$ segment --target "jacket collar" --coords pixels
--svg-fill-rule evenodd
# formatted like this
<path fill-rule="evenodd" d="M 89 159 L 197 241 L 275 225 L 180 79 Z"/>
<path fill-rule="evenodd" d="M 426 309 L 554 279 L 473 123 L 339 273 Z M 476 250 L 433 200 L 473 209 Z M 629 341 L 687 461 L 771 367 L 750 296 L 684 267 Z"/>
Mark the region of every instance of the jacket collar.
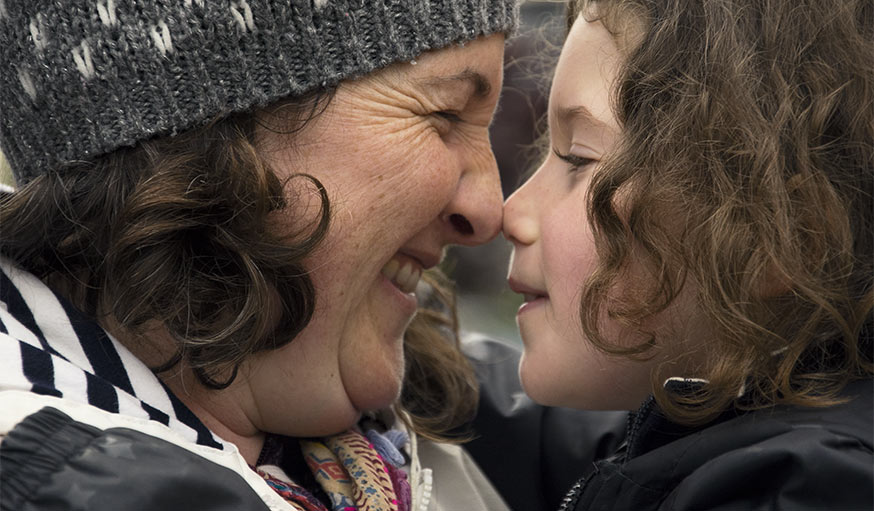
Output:
<path fill-rule="evenodd" d="M 670 421 L 658 406 L 653 395 L 649 395 L 637 411 L 629 414 L 626 439 L 626 445 L 624 451 L 626 461 L 639 456 L 683 437 L 738 416 L 739 412 L 734 410 L 726 411 L 714 420 L 706 424 L 695 426 L 686 426 Z M 666 379 L 664 385 L 669 392 L 676 394 L 683 394 L 695 392 L 708 382 L 703 379 L 693 378 L 674 377 Z"/>
<path fill-rule="evenodd" d="M 224 449 L 224 443 L 210 432 L 184 404 L 138 359 L 97 324 L 31 274 L 19 268 L 6 259 L 0 257 L 0 356 L 9 370 L 0 373 L 0 390 L 16 389 L 78 401 L 111 412 L 159 421 L 197 444 Z"/>

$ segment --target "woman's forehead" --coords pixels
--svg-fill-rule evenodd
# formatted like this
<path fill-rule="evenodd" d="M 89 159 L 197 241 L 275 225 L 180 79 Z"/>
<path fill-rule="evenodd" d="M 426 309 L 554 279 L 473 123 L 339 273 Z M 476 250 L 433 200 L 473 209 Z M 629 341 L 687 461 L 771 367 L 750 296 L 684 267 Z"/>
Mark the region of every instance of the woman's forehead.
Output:
<path fill-rule="evenodd" d="M 457 91 L 463 90 L 479 98 L 486 98 L 500 93 L 503 70 L 504 36 L 498 34 L 474 40 L 462 45 L 455 45 L 424 53 L 412 61 L 397 63 L 374 75 L 375 78 L 381 78 L 393 85 L 401 87 L 411 87 L 421 92 Z"/>

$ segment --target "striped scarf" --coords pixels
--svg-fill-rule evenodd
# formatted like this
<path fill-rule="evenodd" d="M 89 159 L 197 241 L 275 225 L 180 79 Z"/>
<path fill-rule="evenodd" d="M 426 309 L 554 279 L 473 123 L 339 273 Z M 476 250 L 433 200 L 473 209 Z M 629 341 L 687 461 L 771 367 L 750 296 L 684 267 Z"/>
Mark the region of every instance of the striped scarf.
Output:
<path fill-rule="evenodd" d="M 20 269 L 6 259 L 0 257 L 0 390 L 23 390 L 85 403 L 108 412 L 153 420 L 165 425 L 193 443 L 226 450 L 229 446 L 211 433 L 189 409 L 138 359 L 94 321 L 76 309 L 66 300 L 55 293 L 34 276 Z"/>

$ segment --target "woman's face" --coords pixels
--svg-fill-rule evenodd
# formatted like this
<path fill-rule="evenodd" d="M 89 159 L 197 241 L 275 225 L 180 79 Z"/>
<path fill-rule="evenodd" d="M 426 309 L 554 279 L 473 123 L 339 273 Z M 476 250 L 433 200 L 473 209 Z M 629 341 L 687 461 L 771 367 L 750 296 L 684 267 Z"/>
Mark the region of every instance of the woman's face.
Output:
<path fill-rule="evenodd" d="M 504 233 L 514 247 L 509 278 L 511 289 L 525 295 L 525 302 L 518 312 L 517 320 L 525 348 L 519 373 L 526 392 L 536 401 L 546 404 L 588 409 L 634 409 L 651 390 L 650 372 L 664 357 L 656 357 L 646 362 L 637 362 L 605 355 L 585 340 L 580 321 L 581 288 L 598 261 L 587 215 L 587 188 L 600 160 L 613 149 L 620 135 L 620 128 L 610 106 L 610 93 L 622 58 L 613 38 L 600 22 L 588 22 L 580 16 L 574 24 L 564 45 L 556 70 L 549 100 L 550 153 L 535 174 L 506 201 L 504 213 Z M 605 318 L 600 329 L 608 340 L 628 345 L 639 343 L 643 337 Z"/>
<path fill-rule="evenodd" d="M 306 262 L 316 291 L 316 309 L 312 321 L 303 332 L 285 347 L 253 357 L 240 371 L 252 394 L 249 417 L 256 417 L 261 430 L 300 436 L 323 435 L 349 428 L 363 411 L 387 407 L 398 397 L 404 372 L 402 336 L 417 307 L 414 291 L 421 272 L 438 264 L 448 244 L 476 245 L 492 239 L 501 228 L 501 193 L 497 168 L 490 146 L 488 129 L 502 86 L 503 35 L 495 35 L 422 55 L 413 62 L 398 64 L 360 79 L 343 82 L 325 110 L 300 133 L 281 135 L 262 130 L 258 144 L 281 179 L 302 172 L 316 177 L 326 188 L 333 214 L 327 237 Z M 302 219 L 314 219 L 319 200 L 297 197 L 279 223 L 282 229 L 300 230 Z"/>

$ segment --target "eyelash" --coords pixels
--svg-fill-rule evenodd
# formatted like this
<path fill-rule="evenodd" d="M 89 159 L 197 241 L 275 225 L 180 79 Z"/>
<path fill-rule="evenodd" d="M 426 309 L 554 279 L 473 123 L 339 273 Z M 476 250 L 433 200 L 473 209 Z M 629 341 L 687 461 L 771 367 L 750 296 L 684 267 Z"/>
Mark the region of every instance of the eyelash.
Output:
<path fill-rule="evenodd" d="M 574 172 L 590 164 L 595 162 L 595 159 L 587 158 L 571 154 L 564 154 L 554 147 L 552 152 L 561 160 L 571 165 L 569 172 Z"/>

